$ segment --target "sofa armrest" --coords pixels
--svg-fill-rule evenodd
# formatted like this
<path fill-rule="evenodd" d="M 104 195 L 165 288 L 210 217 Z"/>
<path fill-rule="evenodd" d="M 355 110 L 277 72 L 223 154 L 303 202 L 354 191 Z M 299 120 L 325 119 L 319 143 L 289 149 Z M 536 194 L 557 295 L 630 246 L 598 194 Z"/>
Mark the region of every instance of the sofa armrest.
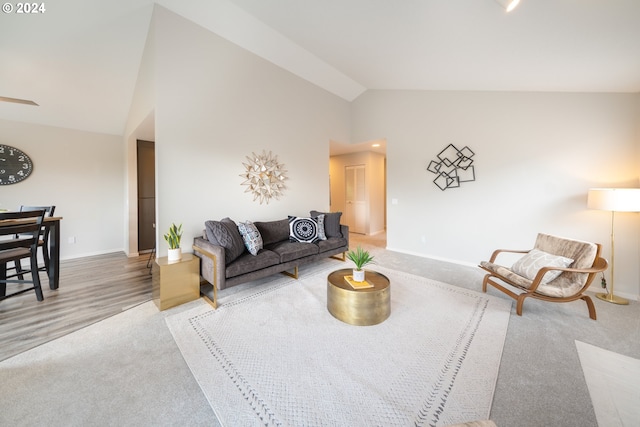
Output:
<path fill-rule="evenodd" d="M 225 253 L 224 248 L 213 244 L 209 241 L 201 237 L 196 237 L 193 244 L 194 254 L 201 259 L 200 268 L 200 274 L 203 279 L 212 284 L 214 288 L 214 292 L 225 288 Z"/>
<path fill-rule="evenodd" d="M 341 231 L 343 238 L 345 238 L 347 241 L 347 245 L 348 247 L 349 237 L 349 226 L 341 224 L 340 227 L 341 227 Z"/>

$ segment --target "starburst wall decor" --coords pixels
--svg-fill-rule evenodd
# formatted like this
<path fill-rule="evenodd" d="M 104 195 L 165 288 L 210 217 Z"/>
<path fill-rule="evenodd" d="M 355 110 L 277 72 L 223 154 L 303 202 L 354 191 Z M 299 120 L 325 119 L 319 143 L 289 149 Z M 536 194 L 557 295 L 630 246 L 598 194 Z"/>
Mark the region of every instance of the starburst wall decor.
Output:
<path fill-rule="evenodd" d="M 249 162 L 243 164 L 245 171 L 240 176 L 246 179 L 242 184 L 247 186 L 246 192 L 254 193 L 253 201 L 259 200 L 260 204 L 264 202 L 268 204 L 272 198 L 279 199 L 286 187 L 284 182 L 287 178 L 285 174 L 287 172 L 282 164 L 278 162 L 277 156 L 273 155 L 271 151 L 267 154 L 264 149 L 261 155 L 257 155 L 253 152 L 251 156 L 246 157 Z"/>

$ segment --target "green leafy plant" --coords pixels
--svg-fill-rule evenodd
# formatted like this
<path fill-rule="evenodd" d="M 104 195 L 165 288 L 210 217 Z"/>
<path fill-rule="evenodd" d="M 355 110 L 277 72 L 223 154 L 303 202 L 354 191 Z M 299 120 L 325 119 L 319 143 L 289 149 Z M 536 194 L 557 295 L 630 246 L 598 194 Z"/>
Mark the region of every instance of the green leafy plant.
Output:
<path fill-rule="evenodd" d="M 374 257 L 367 251 L 358 246 L 355 250 L 350 250 L 352 251 L 347 252 L 347 258 L 352 261 L 355 265 L 357 271 L 361 270 L 364 266 L 373 262 Z"/>
<path fill-rule="evenodd" d="M 170 249 L 176 249 L 180 247 L 180 243 L 182 235 L 182 223 L 180 226 L 176 226 L 173 222 L 167 234 L 163 235 L 168 244 Z"/>

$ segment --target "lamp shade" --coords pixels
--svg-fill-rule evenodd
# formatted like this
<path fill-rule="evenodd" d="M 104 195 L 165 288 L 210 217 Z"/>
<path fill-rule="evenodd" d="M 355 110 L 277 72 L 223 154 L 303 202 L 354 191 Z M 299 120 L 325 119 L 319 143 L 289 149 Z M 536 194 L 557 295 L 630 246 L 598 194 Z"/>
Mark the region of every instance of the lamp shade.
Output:
<path fill-rule="evenodd" d="M 640 212 L 640 188 L 593 188 L 588 191 L 588 200 L 587 202 L 588 208 L 602 210 L 622 212 Z"/>

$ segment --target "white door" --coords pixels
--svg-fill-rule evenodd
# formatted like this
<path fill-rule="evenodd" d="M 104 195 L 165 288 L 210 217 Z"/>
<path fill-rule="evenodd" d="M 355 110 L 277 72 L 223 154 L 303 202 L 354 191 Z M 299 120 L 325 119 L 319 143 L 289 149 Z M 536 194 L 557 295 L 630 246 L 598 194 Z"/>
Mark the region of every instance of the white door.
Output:
<path fill-rule="evenodd" d="M 366 234 L 366 213 L 367 215 L 366 198 L 365 165 L 356 165 L 354 166 L 346 166 L 345 171 L 346 194 L 345 209 L 345 222 L 349 227 L 351 232 Z"/>

